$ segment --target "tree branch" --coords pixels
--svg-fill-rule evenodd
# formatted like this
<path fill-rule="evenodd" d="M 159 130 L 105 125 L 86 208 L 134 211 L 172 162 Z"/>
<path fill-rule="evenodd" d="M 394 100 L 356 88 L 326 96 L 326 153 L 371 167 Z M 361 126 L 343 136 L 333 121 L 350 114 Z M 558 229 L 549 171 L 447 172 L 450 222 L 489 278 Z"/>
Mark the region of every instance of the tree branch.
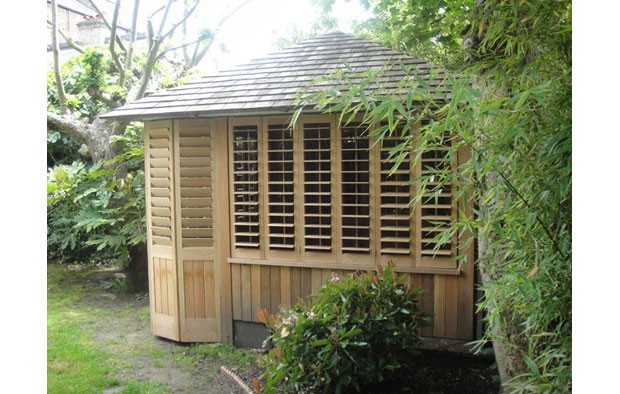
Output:
<path fill-rule="evenodd" d="M 109 30 L 113 30 L 110 24 L 105 17 L 104 13 L 100 10 L 94 2 L 93 0 L 89 0 L 89 2 L 93 8 L 97 11 L 98 15 L 102 18 L 103 22 L 105 23 Z M 116 36 L 116 41 L 122 51 L 127 52 L 125 46 L 120 37 L 121 36 Z"/>
<path fill-rule="evenodd" d="M 198 52 L 199 43 L 196 47 L 192 61 L 192 66 L 196 65 L 200 62 L 212 45 L 215 40 L 215 38 L 227 20 L 237 12 L 243 7 L 251 2 L 253 0 L 245 0 L 237 5 L 237 6 L 223 17 L 219 22 L 214 32 L 213 32 L 211 41 L 206 45 Z"/>
<path fill-rule="evenodd" d="M 192 15 L 200 1 L 201 0 L 196 0 L 192 6 L 184 15 L 181 19 L 180 21 L 173 25 L 169 31 L 162 36 L 162 40 L 170 35 L 177 29 L 179 25 L 184 24 L 187 19 Z M 162 26 L 163 28 L 163 23 Z"/>
<path fill-rule="evenodd" d="M 61 29 L 57 27 L 57 31 L 63 38 L 68 45 L 80 53 L 84 52 L 83 48 L 82 48 L 78 45 Z M 52 24 L 51 19 L 47 21 L 49 27 L 52 28 Z"/>
<path fill-rule="evenodd" d="M 128 44 L 128 49 L 126 54 L 125 65 L 124 70 L 126 71 L 120 76 L 119 83 L 120 86 L 124 86 L 125 79 L 126 77 L 126 73 L 130 72 L 132 64 L 133 48 L 137 35 L 137 23 L 139 7 L 139 0 L 134 0 L 134 6 L 132 18 L 132 23 L 130 36 L 130 40 Z"/>
<path fill-rule="evenodd" d="M 84 143 L 88 143 L 88 125 L 80 121 L 69 115 L 61 115 L 51 112 L 47 112 L 47 128 L 52 129 L 71 136 Z"/>
<path fill-rule="evenodd" d="M 116 32 L 117 30 L 118 17 L 120 9 L 121 0 L 117 0 L 115 6 L 113 14 L 111 26 L 110 31 L 110 37 L 109 48 L 111 56 L 115 64 L 119 71 L 119 78 L 124 80 L 125 71 L 119 59 L 115 49 L 115 43 L 117 36 Z"/>
<path fill-rule="evenodd" d="M 164 12 L 164 14 L 160 23 L 159 29 L 158 30 L 156 39 L 161 43 L 163 39 L 162 34 L 163 29 L 170 11 L 171 6 L 174 1 L 175 0 L 168 0 Z"/>
<path fill-rule="evenodd" d="M 59 47 L 57 33 L 57 4 L 56 0 L 51 0 L 52 12 L 52 27 L 51 31 L 52 37 L 52 45 L 53 59 L 54 75 L 59 101 L 60 108 L 61 112 L 66 113 L 68 112 L 67 105 L 67 100 L 65 91 L 60 70 L 59 55 Z"/>
<path fill-rule="evenodd" d="M 180 49 L 184 49 L 191 45 L 199 43 L 202 41 L 209 39 L 209 37 L 204 37 L 206 38 L 200 38 L 190 42 L 174 47 L 168 48 L 164 50 L 158 55 L 157 60 L 161 59 L 166 54 L 169 52 L 174 51 Z M 190 59 L 186 59 L 186 61 L 188 64 Z"/>

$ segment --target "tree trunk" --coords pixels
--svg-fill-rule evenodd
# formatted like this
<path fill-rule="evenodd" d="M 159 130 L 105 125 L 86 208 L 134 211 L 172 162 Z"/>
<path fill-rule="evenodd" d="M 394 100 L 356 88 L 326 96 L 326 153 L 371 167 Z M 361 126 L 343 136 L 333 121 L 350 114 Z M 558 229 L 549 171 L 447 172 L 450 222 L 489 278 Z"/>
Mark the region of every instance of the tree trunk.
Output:
<path fill-rule="evenodd" d="M 519 325 L 523 322 L 513 321 L 510 310 L 493 311 L 499 313 L 500 317 L 495 324 L 488 324 L 487 333 L 491 339 L 498 370 L 500 376 L 502 392 L 511 392 L 506 383 L 513 378 L 527 371 L 522 355 L 527 348 L 527 340 L 519 335 Z M 477 263 L 479 268 L 483 288 L 495 281 L 501 273 L 491 267 L 500 267 L 504 264 L 498 258 L 499 253 L 493 253 L 492 248 L 495 240 L 492 234 L 483 230 L 478 233 L 478 246 L 479 254 Z M 485 224 L 489 221 L 489 213 L 495 209 L 494 200 L 487 203 L 479 203 L 479 210 Z M 499 188 L 501 182 L 497 174 L 487 174 L 482 181 L 485 188 Z"/>
<path fill-rule="evenodd" d="M 144 292 L 148 291 L 148 262 L 147 247 L 146 243 L 140 243 L 130 248 L 130 257 L 131 259 L 125 271 L 127 280 L 134 292 Z"/>
<path fill-rule="evenodd" d="M 76 120 L 72 115 L 60 115 L 49 112 L 47 114 L 47 127 L 70 136 L 87 145 L 91 158 L 93 162 L 108 161 L 122 152 L 118 143 L 110 143 L 110 138 L 114 135 L 118 135 L 122 134 L 127 124 L 126 122 L 110 121 L 97 118 L 93 123 L 89 124 Z"/>

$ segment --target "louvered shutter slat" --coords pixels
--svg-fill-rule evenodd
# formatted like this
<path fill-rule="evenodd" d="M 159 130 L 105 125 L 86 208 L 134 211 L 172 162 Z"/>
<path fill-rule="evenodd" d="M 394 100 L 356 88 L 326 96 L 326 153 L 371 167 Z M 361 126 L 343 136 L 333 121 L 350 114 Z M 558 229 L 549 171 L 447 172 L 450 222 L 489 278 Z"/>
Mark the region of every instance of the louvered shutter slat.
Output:
<path fill-rule="evenodd" d="M 234 244 L 238 248 L 259 248 L 259 200 L 258 167 L 258 127 L 254 125 L 247 126 L 233 126 L 233 192 Z"/>
<path fill-rule="evenodd" d="M 331 148 L 330 123 L 305 123 L 303 127 L 303 172 L 304 196 L 303 200 L 304 208 L 304 247 L 306 251 L 331 251 Z"/>
<path fill-rule="evenodd" d="M 421 206 L 421 255 L 426 256 L 437 256 L 448 257 L 453 255 L 453 239 L 441 244 L 438 239 L 448 229 L 451 221 L 455 214 L 455 209 L 452 194 L 452 184 L 438 181 L 433 181 L 426 184 L 431 189 L 423 195 Z M 423 176 L 436 174 L 440 176 L 442 171 L 451 170 L 451 164 L 448 155 L 450 147 L 450 135 L 446 134 L 437 146 L 432 146 L 422 153 L 421 162 Z"/>
<path fill-rule="evenodd" d="M 409 255 L 411 251 L 411 214 L 409 204 L 411 196 L 409 182 L 411 178 L 410 161 L 409 155 L 403 160 L 398 169 L 392 169 L 394 163 L 389 153 L 397 146 L 406 142 L 402 138 L 396 135 L 383 138 L 380 154 L 381 163 L 380 171 L 380 242 L 382 254 Z"/>
<path fill-rule="evenodd" d="M 368 253 L 370 249 L 370 209 L 369 140 L 363 129 L 359 123 L 351 123 L 341 127 L 341 151 L 342 205 L 342 251 L 348 253 Z"/>

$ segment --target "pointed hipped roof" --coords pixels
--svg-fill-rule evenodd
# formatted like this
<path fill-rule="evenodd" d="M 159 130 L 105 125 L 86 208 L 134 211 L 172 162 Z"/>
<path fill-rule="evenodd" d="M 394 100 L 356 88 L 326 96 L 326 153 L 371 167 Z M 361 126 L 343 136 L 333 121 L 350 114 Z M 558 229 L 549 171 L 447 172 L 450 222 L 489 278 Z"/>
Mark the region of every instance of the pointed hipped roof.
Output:
<path fill-rule="evenodd" d="M 289 113 L 294 109 L 293 104 L 297 94 L 317 78 L 347 69 L 358 72 L 384 68 L 387 64 L 392 65 L 382 79 L 383 85 L 388 91 L 395 88 L 397 82 L 407 75 L 407 71 L 422 76 L 430 77 L 429 86 L 436 90 L 446 76 L 441 70 L 426 63 L 349 34 L 337 32 L 310 39 L 259 59 L 252 60 L 246 64 L 205 76 L 186 84 L 156 93 L 114 110 L 102 117 L 132 120 L 142 120 L 235 115 L 268 115 Z M 439 88 L 437 94 L 446 94 Z"/>

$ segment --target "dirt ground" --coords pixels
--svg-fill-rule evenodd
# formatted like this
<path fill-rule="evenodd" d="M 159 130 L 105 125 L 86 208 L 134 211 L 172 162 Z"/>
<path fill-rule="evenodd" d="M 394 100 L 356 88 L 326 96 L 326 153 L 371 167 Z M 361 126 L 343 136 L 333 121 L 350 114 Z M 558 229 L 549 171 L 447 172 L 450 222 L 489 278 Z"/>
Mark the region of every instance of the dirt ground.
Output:
<path fill-rule="evenodd" d="M 214 357 L 206 357 L 193 354 L 193 347 L 188 344 L 182 344 L 153 336 L 150 331 L 150 322 L 148 318 L 148 297 L 144 294 L 126 294 L 110 289 L 110 284 L 122 276 L 116 269 L 100 269 L 80 275 L 71 275 L 72 270 L 68 270 L 65 281 L 81 281 L 88 290 L 82 301 L 86 306 L 103 312 L 94 314 L 96 331 L 95 338 L 103 350 L 112 354 L 122 354 L 124 358 L 122 367 L 115 378 L 122 382 L 135 381 L 142 382 L 146 381 L 160 382 L 169 387 L 171 393 L 245 393 L 238 384 L 220 371 L 220 367 L 224 365 L 234 372 L 247 379 L 260 373 L 257 366 L 249 365 L 239 368 L 235 368 Z M 104 391 L 105 394 L 121 391 L 126 387 L 122 385 Z M 80 271 L 77 266 L 73 270 Z"/>

